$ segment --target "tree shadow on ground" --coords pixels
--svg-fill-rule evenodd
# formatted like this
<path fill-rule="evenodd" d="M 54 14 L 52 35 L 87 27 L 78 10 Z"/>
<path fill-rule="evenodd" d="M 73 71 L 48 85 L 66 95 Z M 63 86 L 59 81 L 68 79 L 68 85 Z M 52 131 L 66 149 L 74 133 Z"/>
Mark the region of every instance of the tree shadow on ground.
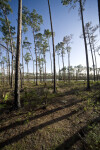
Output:
<path fill-rule="evenodd" d="M 15 142 L 17 142 L 28 135 L 29 135 L 36 132 L 37 131 L 49 125 L 51 125 L 58 122 L 63 120 L 66 119 L 67 119 L 71 116 L 79 112 L 80 110 L 81 108 L 82 110 L 82 107 L 77 110 L 75 110 L 70 113 L 59 117 L 54 119 L 41 124 L 37 126 L 35 126 L 30 129 L 23 132 L 18 135 L 11 137 L 13 138 L 8 139 L 3 142 L 0 143 L 0 148 L 2 148 L 6 146 Z"/>
<path fill-rule="evenodd" d="M 60 107 L 53 109 L 50 110 L 35 116 L 31 117 L 28 118 L 29 121 L 31 121 L 42 117 L 48 115 L 53 114 L 55 112 L 62 110 L 66 108 L 68 108 L 77 104 L 81 102 L 82 102 L 82 100 L 78 100 L 76 101 L 75 101 L 69 104 L 60 106 Z M 14 128 L 18 126 L 23 125 L 25 124 L 26 118 L 25 120 L 17 121 L 16 122 L 4 127 L 0 128 L 0 132 L 2 132 L 9 129 Z M 83 108 L 82 106 L 80 109 Z"/>
<path fill-rule="evenodd" d="M 95 119 L 90 121 L 90 123 L 85 126 L 78 131 L 72 136 L 63 143 L 56 148 L 56 150 L 67 150 L 71 148 L 77 141 L 81 140 L 79 135 L 81 135 L 81 137 L 84 137 L 84 133 L 87 133 L 92 129 L 87 127 L 90 126 L 94 123 L 99 123 L 100 121 L 100 117 L 98 117 L 96 118 Z"/>

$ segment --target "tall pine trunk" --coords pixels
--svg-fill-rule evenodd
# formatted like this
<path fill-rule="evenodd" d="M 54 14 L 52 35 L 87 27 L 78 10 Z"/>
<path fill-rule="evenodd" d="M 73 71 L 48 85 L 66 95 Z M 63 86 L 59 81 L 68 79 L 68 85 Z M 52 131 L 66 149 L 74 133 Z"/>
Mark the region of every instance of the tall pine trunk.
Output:
<path fill-rule="evenodd" d="M 94 56 L 95 60 L 95 64 L 96 76 L 97 81 L 98 80 L 98 76 L 97 69 L 97 61 L 95 52 L 94 43 L 93 44 Z"/>
<path fill-rule="evenodd" d="M 29 83 L 29 72 L 28 65 L 28 61 L 27 64 L 27 77 Z"/>
<path fill-rule="evenodd" d="M 22 67 L 23 71 L 22 76 L 22 80 L 23 82 L 22 82 L 24 86 L 24 64 L 23 53 L 23 45 L 22 47 Z"/>
<path fill-rule="evenodd" d="M 51 14 L 51 12 L 49 0 L 48 1 L 49 13 L 51 26 L 52 39 L 53 51 L 53 64 L 54 68 L 53 66 L 54 70 L 54 94 L 56 91 L 56 71 L 55 58 L 55 52 L 54 41 L 53 28 Z"/>
<path fill-rule="evenodd" d="M 70 52 L 68 52 L 68 79 L 70 83 Z"/>
<path fill-rule="evenodd" d="M 38 85 L 37 78 L 38 80 L 38 72 L 37 59 L 37 52 L 36 48 L 35 39 L 34 31 L 33 29 L 33 33 L 34 41 L 35 49 L 36 61 L 36 85 Z"/>
<path fill-rule="evenodd" d="M 1 85 L 3 85 L 3 65 L 2 67 L 3 63 L 1 61 L 1 74 L 2 72 L 1 79 Z"/>
<path fill-rule="evenodd" d="M 99 22 L 99 33 L 100 31 L 100 0 L 98 0 L 98 10 Z"/>
<path fill-rule="evenodd" d="M 4 65 L 4 61 L 3 63 L 3 87 L 5 84 L 5 72 Z"/>
<path fill-rule="evenodd" d="M 6 13 L 4 12 L 5 17 L 6 21 L 6 26 L 7 24 L 8 28 L 10 39 L 10 44 L 12 55 L 12 60 L 11 65 L 12 65 L 11 78 L 11 88 L 13 88 L 13 40 L 11 35 L 11 31 L 8 19 Z"/>
<path fill-rule="evenodd" d="M 58 53 L 58 60 L 59 72 L 59 80 L 60 78 L 60 68 L 59 57 L 59 51 Z"/>
<path fill-rule="evenodd" d="M 9 51 L 8 52 L 8 75 L 9 85 L 11 85 L 11 81 L 10 74 L 10 62 Z M 7 50 L 8 48 L 8 42 L 7 44 Z"/>
<path fill-rule="evenodd" d="M 35 83 L 35 78 L 34 67 L 34 59 L 33 62 L 33 77 Z"/>
<path fill-rule="evenodd" d="M 7 57 L 6 65 L 7 69 L 6 76 L 6 84 L 9 85 L 9 71 L 8 58 L 8 52 L 6 52 L 6 59 Z"/>
<path fill-rule="evenodd" d="M 22 24 L 22 0 L 19 0 L 18 9 L 18 24 L 17 39 L 17 45 L 16 60 L 16 64 L 15 79 L 15 98 L 14 105 L 15 103 L 15 108 L 20 108 L 21 107 L 20 100 L 20 58 L 21 44 L 21 38 Z"/>
<path fill-rule="evenodd" d="M 0 63 L 1 69 L 1 77 L 0 75 L 1 79 L 0 77 L 1 83 L 2 86 L 2 63 Z"/>
<path fill-rule="evenodd" d="M 84 38 L 85 50 L 86 55 L 86 59 L 87 73 L 87 89 L 90 89 L 90 85 L 89 76 L 89 66 L 88 55 L 87 44 L 86 40 L 85 31 L 84 24 L 83 13 L 82 0 L 79 1 L 80 5 L 80 10 L 81 14 L 82 26 L 83 34 Z"/>
<path fill-rule="evenodd" d="M 95 69 L 94 60 L 92 47 L 90 39 L 89 30 L 87 34 L 88 34 L 89 43 L 91 52 L 93 67 L 94 79 L 95 82 Z"/>
<path fill-rule="evenodd" d="M 44 54 L 45 66 L 45 86 L 46 84 L 46 63 L 45 54 Z"/>
<path fill-rule="evenodd" d="M 53 82 L 52 71 L 52 60 L 50 47 L 49 41 L 49 37 L 48 39 L 49 51 L 50 55 L 51 67 L 51 74 L 52 80 Z"/>
<path fill-rule="evenodd" d="M 63 70 L 63 79 L 65 82 L 65 76 L 64 65 L 64 61 L 63 52 L 62 54 L 62 58 Z"/>
<path fill-rule="evenodd" d="M 40 84 L 41 82 L 41 62 L 40 55 L 40 51 L 39 53 L 39 66 L 40 78 L 39 76 L 40 80 Z"/>

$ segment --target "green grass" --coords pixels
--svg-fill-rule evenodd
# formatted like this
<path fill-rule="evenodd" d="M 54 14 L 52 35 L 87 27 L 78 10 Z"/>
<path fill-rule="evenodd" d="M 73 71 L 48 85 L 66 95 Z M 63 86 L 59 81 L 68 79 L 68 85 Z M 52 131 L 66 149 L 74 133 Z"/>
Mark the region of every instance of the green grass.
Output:
<path fill-rule="evenodd" d="M 3 109 L 7 107 L 7 104 L 0 104 L 0 109 Z"/>

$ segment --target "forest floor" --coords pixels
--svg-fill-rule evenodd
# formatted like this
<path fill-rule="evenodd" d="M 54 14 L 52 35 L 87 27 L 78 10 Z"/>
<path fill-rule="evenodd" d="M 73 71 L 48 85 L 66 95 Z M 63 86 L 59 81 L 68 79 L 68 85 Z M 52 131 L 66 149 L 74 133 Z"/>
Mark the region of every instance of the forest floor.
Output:
<path fill-rule="evenodd" d="M 43 83 L 38 86 L 33 85 L 33 83 L 26 83 L 21 91 L 21 101 L 22 107 L 18 110 L 12 110 L 11 107 L 13 102 L 14 96 L 13 92 L 9 87 L 9 89 L 2 87 L 0 89 L 2 94 L 0 96 L 0 150 L 59 150 L 99 150 L 100 142 L 100 83 L 96 82 L 95 83 L 91 82 L 91 89 L 87 91 L 85 82 L 78 82 L 65 83 L 61 82 L 57 83 L 57 92 L 58 93 L 54 94 L 52 88 L 52 83 L 48 83 L 44 88 Z M 47 102 L 46 107 L 45 104 L 46 100 Z"/>

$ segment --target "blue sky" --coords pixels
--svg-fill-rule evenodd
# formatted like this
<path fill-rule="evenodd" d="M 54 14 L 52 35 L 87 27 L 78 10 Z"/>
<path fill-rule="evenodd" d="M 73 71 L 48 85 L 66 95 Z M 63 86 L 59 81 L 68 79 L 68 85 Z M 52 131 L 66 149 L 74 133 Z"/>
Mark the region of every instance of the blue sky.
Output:
<path fill-rule="evenodd" d="M 51 9 L 52 15 L 53 29 L 55 33 L 55 45 L 63 40 L 63 37 L 67 35 L 73 34 L 73 37 L 71 47 L 72 47 L 71 52 L 71 65 L 74 66 L 81 64 L 85 66 L 86 65 L 85 52 L 84 43 L 83 39 L 80 39 L 80 35 L 82 34 L 82 27 L 80 17 L 78 14 L 78 8 L 79 6 L 77 2 L 77 7 L 73 10 L 74 9 L 69 9 L 70 7 L 63 6 L 61 3 L 61 0 L 50 0 Z M 48 5 L 47 0 L 23 0 L 23 5 L 25 5 L 31 11 L 34 9 L 36 9 L 37 13 L 43 16 L 43 25 L 41 25 L 41 31 L 43 34 L 44 29 L 50 29 L 50 23 L 49 16 Z M 99 24 L 98 17 L 97 0 L 87 0 L 85 5 L 84 18 L 85 23 L 91 21 L 93 25 Z M 17 24 L 16 20 L 17 18 L 18 4 L 18 0 L 12 0 L 10 3 L 11 7 L 13 10 L 13 14 L 10 15 L 9 18 L 14 26 L 15 26 L 17 30 Z M 27 36 L 29 40 L 32 44 L 32 50 L 34 50 L 33 39 L 32 31 L 30 27 L 29 28 L 29 29 L 25 36 Z M 47 72 L 50 72 L 50 65 L 49 54 L 47 54 Z M 90 66 L 92 66 L 92 62 L 90 52 L 89 50 L 89 62 Z M 97 55 L 97 59 L 98 67 L 100 67 L 100 56 Z M 68 59 L 67 58 L 67 54 L 65 54 L 65 66 L 67 66 L 68 62 L 67 64 Z M 32 62 L 30 62 L 29 65 L 29 71 L 32 72 Z M 50 38 L 50 42 L 51 52 L 52 50 L 52 43 Z M 56 58 L 56 65 L 58 71 L 57 58 L 56 56 Z M 98 39 L 100 39 L 99 33 L 99 29 L 97 33 L 98 35 Z M 62 68 L 62 62 L 60 58 L 61 66 Z M 24 50 L 24 55 L 26 52 L 26 50 Z M 100 42 L 99 40 L 98 44 L 98 46 Z M 25 66 L 25 70 L 26 72 L 26 68 Z"/>

